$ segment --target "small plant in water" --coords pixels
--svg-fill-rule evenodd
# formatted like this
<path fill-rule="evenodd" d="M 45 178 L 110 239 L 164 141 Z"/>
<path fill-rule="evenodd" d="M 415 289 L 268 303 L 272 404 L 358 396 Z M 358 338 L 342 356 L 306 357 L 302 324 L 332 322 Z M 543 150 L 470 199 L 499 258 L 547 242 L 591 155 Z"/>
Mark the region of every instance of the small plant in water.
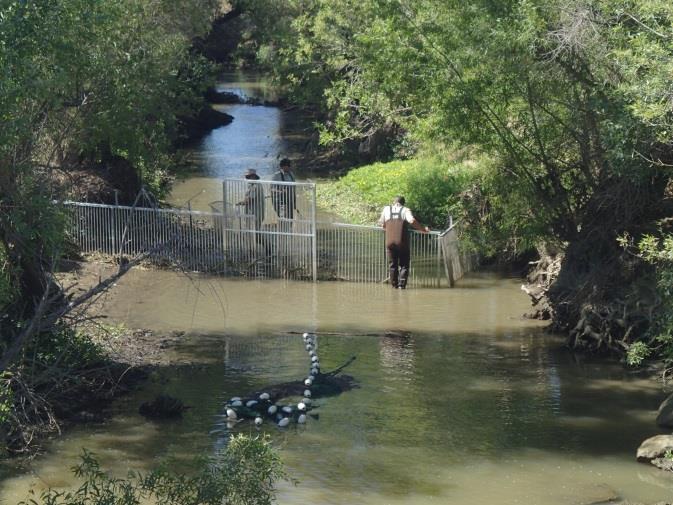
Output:
<path fill-rule="evenodd" d="M 145 475 L 131 471 L 126 478 L 115 478 L 103 471 L 93 455 L 85 450 L 80 464 L 73 468 L 74 475 L 84 481 L 78 489 L 71 491 L 44 490 L 39 497 L 32 496 L 18 505 L 138 505 L 145 502 L 167 505 L 271 505 L 275 500 L 275 482 L 286 477 L 279 458 L 266 437 L 252 437 L 240 435 L 232 437 L 226 450 L 214 457 L 197 461 L 196 470 L 188 475 L 172 471 L 164 466 Z"/>

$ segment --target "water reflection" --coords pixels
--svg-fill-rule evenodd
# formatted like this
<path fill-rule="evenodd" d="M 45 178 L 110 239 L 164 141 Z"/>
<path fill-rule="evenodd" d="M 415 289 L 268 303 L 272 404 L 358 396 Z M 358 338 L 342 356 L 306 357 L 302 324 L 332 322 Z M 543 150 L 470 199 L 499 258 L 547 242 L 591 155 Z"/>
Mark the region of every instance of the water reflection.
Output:
<path fill-rule="evenodd" d="M 261 429 L 275 439 L 291 474 L 302 482 L 298 487 L 281 485 L 281 503 L 369 504 L 448 501 L 459 505 L 485 502 L 554 505 L 577 499 L 598 484 L 614 489 L 622 496 L 651 501 L 664 499 L 672 484 L 660 474 L 633 462 L 633 449 L 653 425 L 654 412 L 650 406 L 661 396 L 656 384 L 629 376 L 617 366 L 597 366 L 573 361 L 536 331 L 523 328 L 503 334 L 446 334 L 415 332 L 380 335 L 321 336 L 319 354 L 327 369 L 335 367 L 355 353 L 359 358 L 347 369 L 359 382 L 361 388 L 315 402 L 319 419 L 310 419 L 307 425 L 282 430 L 267 422 Z M 271 384 L 296 379 L 306 372 L 306 353 L 299 335 L 259 336 L 221 336 L 219 342 L 213 334 L 190 335 L 188 339 L 215 359 L 211 364 L 163 369 L 149 389 L 119 404 L 120 413 L 110 425 L 78 430 L 57 443 L 50 454 L 35 463 L 35 471 L 48 485 L 67 485 L 70 481 L 63 462 L 73 463 L 79 447 L 85 446 L 100 454 L 104 464 L 123 474 L 126 468 L 148 468 L 165 456 L 185 460 L 195 454 L 214 453 L 223 446 L 230 432 L 258 433 L 249 422 L 228 426 L 222 416 L 224 400 Z M 134 414 L 137 403 L 160 391 L 183 398 L 192 406 L 181 423 L 151 423 Z M 31 477 L 6 479 L 2 498 L 17 497 Z M 613 403 L 633 414 L 618 416 Z M 527 359 L 521 360 L 521 346 L 527 349 Z M 592 396 L 599 390 L 600 402 Z"/>
<path fill-rule="evenodd" d="M 380 362 L 382 370 L 388 377 L 388 381 L 399 381 L 408 383 L 412 381 L 415 375 L 415 354 L 413 337 L 409 333 L 397 334 L 390 332 L 379 338 L 379 348 Z"/>

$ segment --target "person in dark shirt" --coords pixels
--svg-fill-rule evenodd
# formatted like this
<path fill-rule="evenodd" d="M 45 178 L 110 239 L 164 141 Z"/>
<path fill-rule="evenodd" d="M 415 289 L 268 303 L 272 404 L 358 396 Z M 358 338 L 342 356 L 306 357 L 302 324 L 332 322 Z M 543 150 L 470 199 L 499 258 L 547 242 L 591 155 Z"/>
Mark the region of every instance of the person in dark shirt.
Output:
<path fill-rule="evenodd" d="M 286 185 L 271 185 L 271 191 L 272 201 L 274 209 L 280 219 L 293 219 L 296 206 L 296 193 L 293 185 Z M 289 182 L 295 182 L 295 178 L 291 170 L 291 163 L 289 159 L 283 157 L 279 164 L 279 170 L 273 174 L 272 181 Z"/>

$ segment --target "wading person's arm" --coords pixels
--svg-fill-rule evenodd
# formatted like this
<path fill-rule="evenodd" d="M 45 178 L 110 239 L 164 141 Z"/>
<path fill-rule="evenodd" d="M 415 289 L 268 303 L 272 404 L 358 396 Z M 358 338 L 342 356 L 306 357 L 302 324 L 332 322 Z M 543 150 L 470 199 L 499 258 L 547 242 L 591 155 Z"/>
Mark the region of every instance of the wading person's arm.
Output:
<path fill-rule="evenodd" d="M 421 224 L 415 219 L 409 223 L 414 229 L 415 229 L 423 233 L 427 233 L 431 231 L 429 227 Z"/>

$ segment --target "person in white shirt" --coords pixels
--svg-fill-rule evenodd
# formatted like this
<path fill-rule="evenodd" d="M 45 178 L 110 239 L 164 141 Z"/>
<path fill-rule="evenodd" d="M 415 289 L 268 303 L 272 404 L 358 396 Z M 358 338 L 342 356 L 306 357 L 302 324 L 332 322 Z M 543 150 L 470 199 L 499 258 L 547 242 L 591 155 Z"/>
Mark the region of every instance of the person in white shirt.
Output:
<path fill-rule="evenodd" d="M 383 227 L 385 231 L 387 253 L 389 262 L 390 282 L 393 288 L 406 289 L 408 279 L 410 260 L 409 235 L 408 227 L 410 226 L 422 232 L 426 233 L 430 231 L 429 227 L 421 224 L 415 219 L 410 209 L 404 206 L 405 200 L 403 196 L 396 196 L 392 204 L 383 208 L 378 224 Z"/>

